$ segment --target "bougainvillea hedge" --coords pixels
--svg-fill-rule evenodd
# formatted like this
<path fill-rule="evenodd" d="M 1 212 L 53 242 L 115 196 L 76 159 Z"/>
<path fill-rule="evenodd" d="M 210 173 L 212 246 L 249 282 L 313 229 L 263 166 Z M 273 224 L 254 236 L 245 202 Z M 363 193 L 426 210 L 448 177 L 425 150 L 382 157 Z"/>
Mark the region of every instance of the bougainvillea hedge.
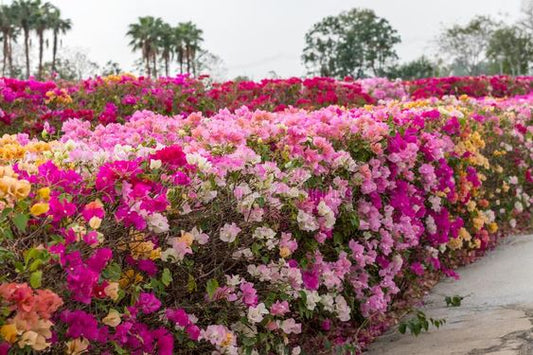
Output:
<path fill-rule="evenodd" d="M 442 97 L 446 95 L 481 97 L 485 96 L 502 97 L 527 94 L 533 87 L 532 77 L 460 77 L 423 79 L 411 82 L 391 81 L 384 79 L 373 79 L 337 81 L 331 78 L 289 79 L 266 79 L 259 82 L 248 81 L 213 83 L 206 78 L 194 78 L 186 76 L 154 79 L 123 75 L 94 78 L 78 82 L 46 82 L 0 78 L 0 132 L 16 133 L 25 132 L 36 134 L 44 129 L 48 131 L 60 128 L 62 123 L 72 117 L 103 124 L 127 121 L 136 110 L 148 110 L 169 116 L 199 112 L 210 116 L 222 109 L 234 110 L 246 105 L 251 110 L 259 109 L 276 112 L 282 111 L 291 106 L 311 110 L 334 105 L 352 108 L 375 103 L 379 100 Z"/>
<path fill-rule="evenodd" d="M 380 319 L 398 300 L 408 284 L 418 284 L 435 272 L 454 277 L 453 266 L 474 259 L 494 243 L 501 233 L 527 223 L 531 203 L 533 144 L 532 95 L 505 99 L 479 99 L 465 97 L 408 101 L 388 101 L 378 105 L 349 109 L 333 106 L 312 111 L 294 108 L 274 113 L 243 108 L 211 115 L 168 116 L 135 110 L 158 100 L 134 103 L 128 121 L 96 126 L 84 117 L 66 115 L 61 129 L 48 128 L 39 139 L 20 133 L 1 137 L 0 144 L 0 353 L 21 354 L 29 351 L 76 354 L 189 354 L 307 354 L 330 353 L 335 349 L 361 349 L 382 327 Z M 68 105 L 74 94 L 52 94 L 49 102 Z M 25 88 L 28 93 L 45 89 Z"/>

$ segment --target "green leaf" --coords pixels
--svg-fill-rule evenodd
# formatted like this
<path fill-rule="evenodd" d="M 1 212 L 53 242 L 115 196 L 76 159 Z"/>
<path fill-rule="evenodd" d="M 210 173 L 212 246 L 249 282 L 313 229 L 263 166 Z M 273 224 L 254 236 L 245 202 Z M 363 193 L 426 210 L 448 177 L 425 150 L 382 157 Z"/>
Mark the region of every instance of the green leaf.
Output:
<path fill-rule="evenodd" d="M 263 208 L 265 206 L 266 202 L 264 197 L 258 197 L 256 200 L 256 201 L 259 206 L 259 207 Z"/>
<path fill-rule="evenodd" d="M 28 269 L 28 271 L 32 272 L 37 270 L 43 263 L 44 262 L 40 259 L 36 259 L 38 260 L 33 261 L 30 265 Z"/>
<path fill-rule="evenodd" d="M 461 306 L 462 301 L 464 298 L 464 297 L 456 295 L 452 297 L 448 296 L 445 297 L 445 300 L 447 307 L 457 307 Z"/>
<path fill-rule="evenodd" d="M 12 219 L 13 223 L 20 231 L 24 233 L 26 230 L 29 217 L 27 214 L 16 214 Z"/>
<path fill-rule="evenodd" d="M 117 263 L 112 263 L 106 267 L 102 272 L 102 274 L 103 278 L 109 280 L 113 281 L 117 281 L 120 279 L 121 273 L 121 266 Z"/>
<path fill-rule="evenodd" d="M 4 239 L 6 239 L 10 240 L 14 239 L 13 233 L 12 232 L 10 228 L 1 228 L 0 231 L 0 241 Z"/>
<path fill-rule="evenodd" d="M 213 297 L 215 292 L 219 287 L 218 281 L 215 279 L 211 279 L 207 281 L 206 290 L 210 299 Z"/>
<path fill-rule="evenodd" d="M 23 263 L 19 261 L 16 261 L 14 262 L 15 270 L 19 273 L 23 272 L 25 268 L 24 267 Z"/>
<path fill-rule="evenodd" d="M 161 281 L 165 286 L 169 286 L 173 280 L 170 270 L 168 268 L 164 268 L 162 275 Z"/>
<path fill-rule="evenodd" d="M 30 277 L 30 285 L 34 288 L 38 288 L 41 286 L 42 280 L 42 271 L 40 270 L 33 272 Z"/>
<path fill-rule="evenodd" d="M 188 292 L 191 293 L 197 290 L 197 285 L 195 279 L 192 275 L 189 274 L 188 278 L 187 287 Z"/>
<path fill-rule="evenodd" d="M 401 323 L 399 326 L 398 330 L 401 334 L 405 334 L 406 332 L 407 327 L 406 323 Z"/>

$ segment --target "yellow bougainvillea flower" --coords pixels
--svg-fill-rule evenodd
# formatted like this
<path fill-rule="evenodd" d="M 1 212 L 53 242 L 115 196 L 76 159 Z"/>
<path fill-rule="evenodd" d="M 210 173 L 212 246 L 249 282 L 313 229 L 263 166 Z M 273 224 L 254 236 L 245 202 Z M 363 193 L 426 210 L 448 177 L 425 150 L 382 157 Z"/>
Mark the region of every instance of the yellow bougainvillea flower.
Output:
<path fill-rule="evenodd" d="M 479 217 L 476 217 L 472 219 L 472 221 L 474 228 L 476 231 L 480 230 L 483 226 L 485 222 L 483 218 Z"/>
<path fill-rule="evenodd" d="M 4 339 L 6 341 L 10 343 L 14 343 L 15 342 L 18 335 L 17 329 L 15 325 L 16 324 L 6 324 L 1 327 L 0 328 L 0 334 Z"/>
<path fill-rule="evenodd" d="M 221 346 L 223 347 L 227 347 L 227 346 L 231 345 L 233 338 L 233 337 L 232 333 L 228 332 L 226 334 L 226 339 L 225 339 L 221 342 Z"/>
<path fill-rule="evenodd" d="M 494 233 L 498 230 L 498 226 L 496 222 L 493 222 L 488 225 L 488 230 L 490 233 Z"/>
<path fill-rule="evenodd" d="M 125 288 L 131 284 L 136 284 L 142 282 L 143 280 L 144 279 L 140 273 L 136 273 L 133 269 L 128 269 L 123 275 L 121 279 L 119 281 L 119 286 L 124 289 Z"/>
<path fill-rule="evenodd" d="M 105 294 L 114 301 L 116 301 L 118 298 L 119 297 L 118 293 L 119 289 L 119 283 L 115 282 L 110 282 L 104 289 Z"/>
<path fill-rule="evenodd" d="M 156 248 L 150 252 L 150 257 L 148 257 L 152 260 L 156 260 L 161 258 L 161 248 Z"/>
<path fill-rule="evenodd" d="M 3 196 L 7 196 L 18 200 L 26 197 L 30 194 L 31 186 L 29 182 L 25 180 L 19 180 L 13 177 L 7 176 L 3 176 L 5 177 L 0 178 L 0 191 Z"/>
<path fill-rule="evenodd" d="M 30 330 L 31 331 L 26 331 L 18 342 L 18 344 L 21 349 L 26 346 L 30 346 L 34 350 L 41 351 L 49 347 L 51 344 L 46 342 L 46 338 L 34 331 Z"/>
<path fill-rule="evenodd" d="M 66 354 L 71 355 L 77 355 L 82 354 L 87 352 L 87 349 L 89 345 L 89 341 L 86 339 L 82 337 L 83 338 L 78 338 L 70 341 L 66 343 Z"/>
<path fill-rule="evenodd" d="M 24 180 L 19 180 L 15 186 L 14 197 L 18 199 L 22 199 L 28 196 L 31 190 L 31 185 L 28 181 Z"/>
<path fill-rule="evenodd" d="M 279 253 L 279 255 L 283 258 L 287 258 L 291 253 L 289 248 L 287 247 L 281 247 Z"/>
<path fill-rule="evenodd" d="M 102 319 L 102 323 L 109 326 L 114 328 L 118 326 L 121 322 L 121 316 L 119 312 L 114 309 L 111 309 L 106 317 Z"/>
<path fill-rule="evenodd" d="M 192 244 L 194 240 L 194 236 L 190 233 L 182 230 L 181 233 L 181 237 L 178 238 L 178 241 L 184 242 L 189 248 Z"/>
<path fill-rule="evenodd" d="M 89 226 L 93 229 L 98 229 L 101 225 L 102 219 L 96 216 L 93 216 L 89 221 Z"/>
<path fill-rule="evenodd" d="M 35 204 L 30 208 L 30 213 L 34 216 L 38 216 L 43 214 L 49 211 L 49 204 L 47 203 L 40 202 Z"/>
<path fill-rule="evenodd" d="M 459 236 L 462 240 L 469 241 L 472 239 L 471 235 L 464 227 L 459 230 Z"/>
<path fill-rule="evenodd" d="M 448 247 L 453 250 L 457 250 L 463 247 L 463 241 L 462 239 L 458 237 L 459 238 L 451 238 L 448 243 Z"/>
<path fill-rule="evenodd" d="M 40 188 L 37 192 L 37 194 L 42 200 L 47 201 L 50 199 L 50 193 L 51 191 L 49 187 L 42 187 L 44 188 Z"/>

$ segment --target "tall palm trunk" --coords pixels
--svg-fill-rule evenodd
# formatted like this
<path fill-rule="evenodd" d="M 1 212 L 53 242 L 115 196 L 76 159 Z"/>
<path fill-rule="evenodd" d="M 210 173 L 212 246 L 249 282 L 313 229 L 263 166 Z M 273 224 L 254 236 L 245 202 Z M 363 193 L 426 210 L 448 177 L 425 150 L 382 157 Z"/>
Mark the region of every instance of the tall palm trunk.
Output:
<path fill-rule="evenodd" d="M 180 74 L 183 74 L 184 60 L 183 50 L 180 46 L 180 48 L 178 52 L 178 58 L 180 69 Z"/>
<path fill-rule="evenodd" d="M 8 50 L 9 52 L 8 45 L 8 36 L 5 31 L 4 33 L 3 31 L 3 55 L 2 72 L 2 76 L 6 76 L 5 75 L 7 64 Z"/>
<path fill-rule="evenodd" d="M 12 38 L 10 35 L 8 38 L 8 65 L 9 69 L 10 77 L 14 77 L 13 60 L 12 42 Z"/>
<path fill-rule="evenodd" d="M 194 75 L 196 78 L 196 61 L 195 59 L 196 55 L 194 47 L 191 50 L 191 61 L 193 77 Z"/>
<path fill-rule="evenodd" d="M 150 77 L 151 75 L 151 71 L 150 58 L 147 54 L 145 57 L 145 63 L 147 76 Z"/>
<path fill-rule="evenodd" d="M 187 45 L 186 50 L 186 65 L 187 73 L 190 73 L 191 69 L 190 56 L 190 49 Z"/>
<path fill-rule="evenodd" d="M 150 62 L 150 58 L 148 49 L 146 44 L 144 43 L 142 47 L 143 55 L 143 61 L 145 61 L 145 67 L 147 76 L 150 77 L 151 73 Z"/>
<path fill-rule="evenodd" d="M 155 77 L 156 79 L 158 75 L 157 72 L 157 57 L 155 51 L 152 56 L 153 68 L 154 79 Z"/>
<path fill-rule="evenodd" d="M 167 78 L 169 75 L 169 59 L 168 54 L 165 54 L 164 58 L 165 74 Z"/>
<path fill-rule="evenodd" d="M 39 57 L 38 76 L 39 80 L 42 80 L 43 76 L 43 59 L 44 39 L 44 31 L 40 30 L 38 31 L 39 43 Z"/>
<path fill-rule="evenodd" d="M 26 69 L 26 77 L 29 78 L 30 74 L 30 67 L 29 48 L 29 30 L 25 28 L 24 31 L 24 41 L 25 49 Z"/>
<path fill-rule="evenodd" d="M 53 42 L 52 61 L 52 67 L 51 69 L 53 74 L 56 70 L 56 61 L 57 49 L 58 35 L 58 31 L 56 30 L 54 30 L 53 35 Z"/>

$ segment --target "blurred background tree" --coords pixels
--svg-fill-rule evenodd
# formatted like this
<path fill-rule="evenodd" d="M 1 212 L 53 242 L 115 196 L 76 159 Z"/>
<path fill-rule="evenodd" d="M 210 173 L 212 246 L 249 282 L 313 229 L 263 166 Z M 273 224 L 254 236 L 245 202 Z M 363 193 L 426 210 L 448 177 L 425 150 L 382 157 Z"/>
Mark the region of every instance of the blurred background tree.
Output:
<path fill-rule="evenodd" d="M 402 41 L 399 35 L 386 19 L 378 17 L 371 9 L 353 9 L 334 16 L 329 16 L 313 26 L 305 35 L 305 46 L 302 56 L 302 60 L 308 70 L 308 74 L 341 78 L 348 76 L 359 78 L 370 76 L 383 76 L 398 58 L 394 46 Z"/>

